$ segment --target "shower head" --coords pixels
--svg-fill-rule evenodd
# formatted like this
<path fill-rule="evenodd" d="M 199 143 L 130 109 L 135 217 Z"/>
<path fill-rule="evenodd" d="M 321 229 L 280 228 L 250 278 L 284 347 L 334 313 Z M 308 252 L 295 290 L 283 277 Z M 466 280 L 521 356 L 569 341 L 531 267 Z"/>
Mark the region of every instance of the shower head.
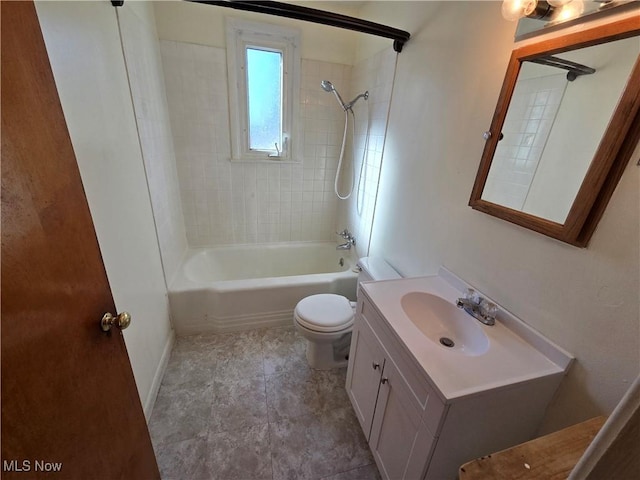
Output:
<path fill-rule="evenodd" d="M 327 80 L 322 80 L 321 82 L 321 86 L 326 92 L 330 92 L 335 91 L 335 88 L 331 82 Z"/>
<path fill-rule="evenodd" d="M 368 99 L 369 94 L 368 90 L 362 94 L 360 94 L 350 102 L 346 104 L 345 103 L 334 86 L 330 81 L 326 80 L 321 80 L 321 86 L 323 90 L 330 93 L 334 93 L 335 96 L 341 106 L 345 111 L 352 110 L 353 105 L 361 98 Z"/>
<path fill-rule="evenodd" d="M 331 93 L 333 93 L 341 106 L 346 112 L 347 108 L 344 102 L 339 94 L 331 82 L 327 80 L 322 80 L 321 82 L 321 86 L 324 91 Z"/>

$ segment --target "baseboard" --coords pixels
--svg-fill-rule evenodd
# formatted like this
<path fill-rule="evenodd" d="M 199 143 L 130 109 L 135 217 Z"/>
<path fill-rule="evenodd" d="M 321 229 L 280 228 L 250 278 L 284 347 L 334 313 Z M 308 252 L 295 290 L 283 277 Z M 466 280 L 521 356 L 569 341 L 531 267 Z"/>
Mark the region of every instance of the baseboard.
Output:
<path fill-rule="evenodd" d="M 162 355 L 154 376 L 151 386 L 144 405 L 144 412 L 147 423 L 149 422 L 151 415 L 161 384 L 165 372 L 168 364 L 175 340 L 175 335 L 174 330 L 171 330 L 164 347 Z"/>

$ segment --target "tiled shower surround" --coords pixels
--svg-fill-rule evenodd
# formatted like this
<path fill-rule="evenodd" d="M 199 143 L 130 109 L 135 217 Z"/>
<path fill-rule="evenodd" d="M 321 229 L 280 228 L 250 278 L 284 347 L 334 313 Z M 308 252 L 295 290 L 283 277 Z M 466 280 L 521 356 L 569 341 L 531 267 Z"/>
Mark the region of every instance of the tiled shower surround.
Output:
<path fill-rule="evenodd" d="M 328 78 L 340 91 L 349 92 L 351 66 L 303 59 L 301 71 L 300 116 L 304 155 L 300 162 L 286 163 L 275 160 L 255 163 L 231 161 L 226 51 L 221 48 L 162 40 L 160 44 L 188 243 L 191 247 L 203 246 L 298 241 L 329 241 L 335 239 L 337 200 L 332 190 L 342 138 L 344 116 L 333 96 L 320 89 L 320 81 Z"/>
<path fill-rule="evenodd" d="M 367 102 L 359 101 L 354 108 L 356 121 L 355 140 L 355 156 L 356 174 L 354 192 L 351 198 L 345 202 L 345 206 L 338 209 L 338 227 L 348 226 L 357 239 L 356 251 L 359 256 L 367 255 L 373 220 L 384 146 L 389 107 L 391 98 L 397 54 L 390 47 L 375 55 L 355 64 L 352 69 L 349 99 L 365 91 L 369 91 L 369 98 Z M 349 141 L 346 148 L 351 148 Z M 364 163 L 364 170 L 359 174 Z"/>

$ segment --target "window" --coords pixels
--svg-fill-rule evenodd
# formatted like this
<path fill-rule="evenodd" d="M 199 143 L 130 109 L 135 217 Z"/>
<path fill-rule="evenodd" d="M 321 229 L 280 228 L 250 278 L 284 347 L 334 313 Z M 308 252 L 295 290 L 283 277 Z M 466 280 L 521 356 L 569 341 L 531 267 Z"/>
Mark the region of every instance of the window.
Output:
<path fill-rule="evenodd" d="M 266 50 L 253 47 L 247 47 L 246 52 L 248 113 L 249 133 L 249 149 L 253 151 L 268 151 L 273 150 L 274 146 L 282 145 L 282 52 Z"/>
<path fill-rule="evenodd" d="M 300 156 L 296 150 L 301 142 L 294 127 L 298 104 L 300 59 L 299 50 L 299 31 L 289 28 L 234 19 L 227 19 L 227 49 L 232 147 L 232 161 L 300 161 Z"/>

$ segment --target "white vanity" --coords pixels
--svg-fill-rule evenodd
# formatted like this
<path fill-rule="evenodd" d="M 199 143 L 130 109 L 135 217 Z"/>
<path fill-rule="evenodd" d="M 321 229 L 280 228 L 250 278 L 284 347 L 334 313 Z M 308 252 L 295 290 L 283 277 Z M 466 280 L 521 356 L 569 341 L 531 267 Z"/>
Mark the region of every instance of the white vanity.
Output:
<path fill-rule="evenodd" d="M 347 376 L 347 391 L 383 478 L 392 480 L 409 479 L 454 479 L 461 464 L 473 459 L 531 439 L 536 433 L 546 409 L 574 357 L 501 308 L 494 326 L 482 324 L 454 305 L 468 286 L 443 268 L 438 276 L 365 283 L 360 287 Z"/>

